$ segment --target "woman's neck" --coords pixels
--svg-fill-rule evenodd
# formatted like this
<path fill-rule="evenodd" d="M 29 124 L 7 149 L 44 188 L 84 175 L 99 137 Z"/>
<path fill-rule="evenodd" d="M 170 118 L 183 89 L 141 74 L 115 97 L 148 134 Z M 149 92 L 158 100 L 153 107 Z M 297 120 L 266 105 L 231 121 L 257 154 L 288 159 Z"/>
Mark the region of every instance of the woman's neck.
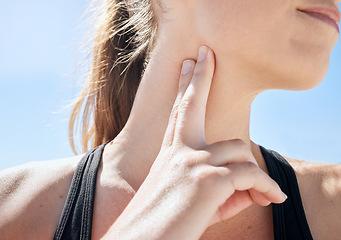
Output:
<path fill-rule="evenodd" d="M 178 45 L 174 43 L 165 45 L 161 42 L 154 50 L 147 68 L 141 81 L 129 119 L 124 129 L 115 140 L 118 143 L 123 143 L 117 149 L 120 153 L 120 158 L 115 161 L 117 167 L 136 183 L 131 183 L 138 188 L 147 175 L 153 163 L 159 152 L 168 121 L 169 116 L 176 96 L 182 61 L 189 58 L 196 59 L 200 44 L 192 44 L 183 48 L 182 44 Z M 248 145 L 261 165 L 263 160 L 259 154 L 259 150 L 256 145 L 250 141 L 249 131 L 250 109 L 252 102 L 258 93 L 253 86 L 251 81 L 247 79 L 243 79 L 248 72 L 244 69 L 239 68 L 231 59 L 220 59 L 220 57 L 216 52 L 216 64 L 215 73 L 212 82 L 207 104 L 206 121 L 206 139 L 208 144 L 218 141 L 238 138 L 244 140 Z"/>

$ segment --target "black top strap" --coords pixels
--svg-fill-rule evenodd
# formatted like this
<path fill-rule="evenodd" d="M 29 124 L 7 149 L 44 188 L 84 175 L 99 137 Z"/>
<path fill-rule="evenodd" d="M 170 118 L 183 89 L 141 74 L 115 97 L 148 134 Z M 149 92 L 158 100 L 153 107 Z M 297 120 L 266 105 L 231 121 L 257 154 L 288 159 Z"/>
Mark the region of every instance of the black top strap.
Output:
<path fill-rule="evenodd" d="M 80 240 L 91 240 L 92 220 L 97 172 L 104 148 L 106 143 L 86 153 L 79 163 L 74 174 L 66 201 L 54 238 L 56 240 Z M 259 146 L 266 163 L 270 177 L 274 179 L 279 185 L 283 191 L 287 194 L 288 198 L 283 204 L 272 204 L 273 210 L 274 236 L 274 240 L 312 240 L 312 238 L 303 207 L 295 173 L 293 169 L 285 159 L 275 151 L 268 150 L 261 146 Z"/>
<path fill-rule="evenodd" d="M 80 161 L 73 176 L 72 182 L 68 194 L 57 229 L 55 233 L 54 240 L 87 240 L 91 239 L 92 219 L 94 203 L 95 191 L 97 172 L 104 148 L 106 143 L 98 147 L 87 152 Z"/>
<path fill-rule="evenodd" d="M 265 160 L 269 173 L 270 177 L 278 183 L 282 190 L 289 198 L 283 204 L 272 204 L 273 210 L 274 236 L 276 240 L 313 240 L 302 203 L 299 189 L 295 172 L 288 162 L 279 154 L 276 151 L 270 150 L 260 146 L 261 151 Z"/>

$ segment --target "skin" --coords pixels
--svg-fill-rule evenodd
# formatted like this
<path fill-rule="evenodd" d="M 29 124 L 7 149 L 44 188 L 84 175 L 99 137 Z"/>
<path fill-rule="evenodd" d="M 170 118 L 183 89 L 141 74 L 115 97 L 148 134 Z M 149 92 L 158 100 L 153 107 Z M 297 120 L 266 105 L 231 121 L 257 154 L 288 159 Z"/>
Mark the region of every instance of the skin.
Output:
<path fill-rule="evenodd" d="M 297 7 L 314 5 L 311 2 L 301 3 L 293 1 L 250 1 L 231 0 L 233 1 L 163 1 L 167 13 L 161 16 L 159 26 L 159 35 L 154 53 L 145 75 L 141 83 L 132 114 L 127 123 L 127 129 L 131 131 L 125 137 L 131 141 L 148 143 L 147 150 L 144 156 L 137 150 L 140 160 L 135 162 L 142 175 L 140 179 L 144 179 L 153 160 L 158 152 L 176 94 L 178 77 L 180 73 L 181 66 L 183 59 L 196 59 L 199 45 L 207 45 L 215 52 L 216 60 L 215 72 L 208 98 L 205 130 L 207 142 L 211 143 L 221 140 L 237 138 L 242 139 L 251 147 L 249 132 L 250 110 L 252 102 L 256 96 L 264 90 L 271 89 L 307 90 L 319 84 L 323 79 L 327 71 L 331 52 L 338 38 L 338 34 L 336 30 L 323 22 L 311 18 L 296 10 Z M 147 126 L 155 125 L 156 132 L 151 132 Z M 130 165 L 125 163 L 130 170 Z M 145 93 L 144 97 L 141 92 Z"/>
<path fill-rule="evenodd" d="M 210 145 L 220 141 L 235 139 L 243 140 L 252 155 L 260 169 L 268 173 L 258 145 L 250 140 L 249 132 L 250 110 L 252 102 L 257 95 L 268 89 L 306 90 L 317 86 L 323 79 L 327 71 L 331 52 L 338 38 L 336 30 L 325 23 L 298 12 L 296 8 L 319 5 L 319 1 L 260 0 L 256 1 L 246 0 L 212 1 L 196 0 L 161 1 L 167 12 L 160 18 L 157 43 L 139 88 L 129 120 L 124 128 L 111 144 L 106 146 L 100 167 L 97 181 L 93 222 L 93 238 L 97 239 L 115 232 L 111 226 L 123 211 L 135 198 L 148 174 L 160 151 L 170 115 L 178 92 L 179 78 L 182 64 L 185 59 L 197 60 L 199 46 L 204 45 L 209 46 L 215 54 L 215 62 L 206 61 L 214 68 L 214 75 L 210 78 L 211 84 L 207 99 L 204 131 L 206 144 Z M 81 156 L 72 159 L 29 164 L 1 172 L 1 183 L 0 204 L 0 239 L 17 239 L 24 234 L 26 239 L 41 239 L 52 238 L 64 203 L 75 167 Z M 287 158 L 296 172 L 307 217 L 314 239 L 336 239 L 340 236 L 341 190 L 341 169 L 339 165 L 321 164 L 314 164 Z M 243 211 L 236 215 L 210 225 L 199 239 L 256 239 L 273 239 L 271 206 L 264 207 L 253 203 Z M 338 5 L 339 1 L 324 1 L 320 4 Z"/>
<path fill-rule="evenodd" d="M 134 197 L 124 211 L 109 230 L 106 236 L 116 238 L 134 239 L 138 238 L 161 239 L 198 239 L 207 227 L 231 218 L 252 204 L 257 203 L 262 206 L 267 206 L 270 202 L 282 203 L 286 198 L 277 184 L 265 173 L 258 166 L 246 143 L 239 139 L 217 142 L 213 144 L 207 144 L 204 131 L 205 127 L 205 117 L 207 98 L 212 78 L 214 58 L 213 52 L 205 47 L 200 47 L 198 61 L 193 72 L 181 75 L 178 94 L 172 111 L 161 149 L 147 177 Z M 207 59 L 202 61 L 202 52 L 207 52 Z M 186 61 L 189 65 L 194 65 L 194 61 Z M 131 226 L 136 227 L 136 231 L 131 232 Z"/>

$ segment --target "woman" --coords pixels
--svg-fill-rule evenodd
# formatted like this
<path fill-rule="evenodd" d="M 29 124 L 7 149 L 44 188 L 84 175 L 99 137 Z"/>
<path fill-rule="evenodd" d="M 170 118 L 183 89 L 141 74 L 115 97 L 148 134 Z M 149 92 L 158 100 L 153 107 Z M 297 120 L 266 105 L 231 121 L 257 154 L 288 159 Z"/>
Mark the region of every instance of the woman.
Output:
<path fill-rule="evenodd" d="M 93 64 L 89 80 L 75 106 L 70 122 L 71 134 L 75 123 L 83 117 L 82 136 L 83 151 L 87 151 L 87 144 L 91 139 L 93 149 L 82 155 L 69 159 L 30 164 L 3 172 L 1 178 L 0 239 L 101 239 L 327 239 L 338 239 L 341 233 L 341 168 L 337 165 L 309 163 L 283 157 L 252 142 L 249 136 L 250 105 L 257 95 L 268 89 L 306 90 L 317 86 L 323 79 L 327 71 L 331 52 L 339 36 L 337 24 L 340 20 L 337 1 L 241 0 L 211 1 L 189 0 L 127 1 L 103 1 L 93 53 Z"/>

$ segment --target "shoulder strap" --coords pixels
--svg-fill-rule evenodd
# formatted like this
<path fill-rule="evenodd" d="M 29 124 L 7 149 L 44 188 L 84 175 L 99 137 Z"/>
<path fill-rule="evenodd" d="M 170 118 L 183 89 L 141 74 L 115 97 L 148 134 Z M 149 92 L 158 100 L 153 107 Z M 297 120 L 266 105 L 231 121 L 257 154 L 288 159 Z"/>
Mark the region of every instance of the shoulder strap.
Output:
<path fill-rule="evenodd" d="M 54 240 L 60 240 L 64 239 L 70 240 L 77 239 L 86 240 L 91 239 L 92 219 L 94 203 L 95 191 L 97 172 L 104 148 L 106 143 L 87 152 L 78 164 L 72 180 L 66 201 L 55 233 Z"/>
<path fill-rule="evenodd" d="M 302 203 L 299 189 L 295 172 L 288 162 L 279 154 L 275 151 L 269 150 L 261 146 L 260 147 L 264 158 L 271 178 L 275 180 L 288 197 L 288 198 L 283 204 L 272 204 L 273 212 L 274 230 L 275 240 L 313 240 Z"/>

